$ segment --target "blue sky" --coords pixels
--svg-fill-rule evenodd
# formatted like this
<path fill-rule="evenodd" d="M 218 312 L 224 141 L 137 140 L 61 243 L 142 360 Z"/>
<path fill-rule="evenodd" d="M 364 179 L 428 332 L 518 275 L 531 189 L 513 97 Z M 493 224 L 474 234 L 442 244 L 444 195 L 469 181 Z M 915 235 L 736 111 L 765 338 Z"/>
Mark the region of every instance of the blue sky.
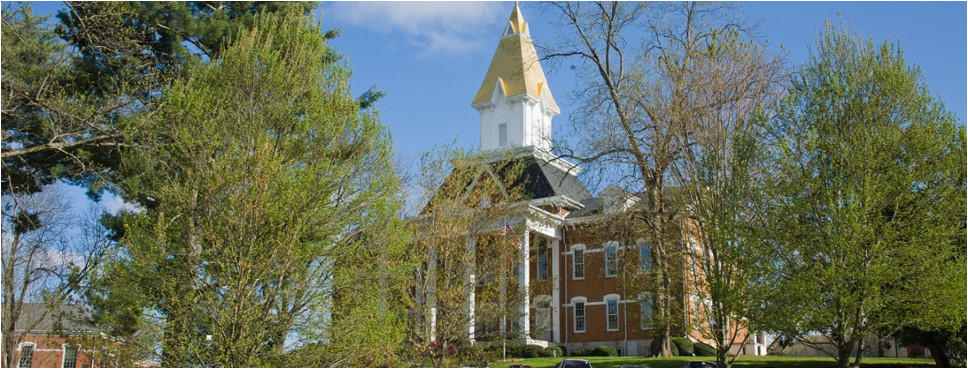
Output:
<path fill-rule="evenodd" d="M 420 153 L 441 144 L 454 142 L 463 147 L 477 147 L 479 140 L 479 115 L 469 104 L 479 88 L 514 2 L 329 2 L 321 5 L 323 28 L 340 28 L 344 33 L 331 44 L 347 57 L 354 71 L 351 81 L 358 95 L 374 84 L 388 94 L 376 104 L 382 120 L 392 130 L 398 157 L 405 162 L 415 162 Z M 761 32 L 773 50 L 785 47 L 790 65 L 805 62 L 817 31 L 825 20 L 837 21 L 838 15 L 850 23 L 861 36 L 873 38 L 875 42 L 900 41 L 907 63 L 920 66 L 932 95 L 939 97 L 964 125 L 966 119 L 966 91 L 968 48 L 965 2 L 749 2 L 740 4 L 751 19 L 761 21 Z M 555 133 L 570 130 L 569 114 L 576 102 L 567 97 L 574 87 L 574 73 L 568 68 L 553 70 L 545 66 L 549 85 L 563 112 L 552 122 Z M 523 17 L 530 23 L 532 35 L 539 44 L 555 37 L 554 14 L 546 14 L 534 3 L 522 2 Z M 35 3 L 35 12 L 49 14 L 64 6 L 60 2 Z"/>
<path fill-rule="evenodd" d="M 353 87 L 360 92 L 373 85 L 388 93 L 377 105 L 384 123 L 391 127 L 398 153 L 403 158 L 413 158 L 436 145 L 451 143 L 456 137 L 458 145 L 475 148 L 479 139 L 479 116 L 469 104 L 480 85 L 514 2 L 409 3 L 334 2 L 322 4 L 324 28 L 342 28 L 343 34 L 331 44 L 347 56 L 354 70 Z M 827 19 L 837 22 L 838 15 L 850 22 L 860 35 L 873 38 L 875 42 L 900 41 L 907 63 L 920 66 L 932 95 L 938 96 L 964 125 L 966 114 L 966 61 L 968 57 L 966 34 L 966 2 L 751 2 L 741 4 L 752 20 L 761 20 L 761 30 L 772 49 L 786 48 L 790 65 L 805 62 L 818 30 Z M 563 112 L 553 120 L 553 131 L 568 130 L 570 106 L 576 103 L 566 97 L 574 86 L 573 72 L 567 68 L 552 71 L 546 66 L 550 86 Z M 553 14 L 546 14 L 534 3 L 522 3 L 521 8 L 536 41 L 549 40 L 554 36 Z"/>

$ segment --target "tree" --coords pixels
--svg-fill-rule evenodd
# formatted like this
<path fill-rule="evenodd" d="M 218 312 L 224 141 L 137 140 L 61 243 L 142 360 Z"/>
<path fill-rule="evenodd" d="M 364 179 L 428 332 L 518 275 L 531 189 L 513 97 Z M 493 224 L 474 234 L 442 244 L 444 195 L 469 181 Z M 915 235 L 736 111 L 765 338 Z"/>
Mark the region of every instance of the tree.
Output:
<path fill-rule="evenodd" d="M 968 358 L 968 349 L 966 349 L 966 329 L 968 329 L 968 325 L 962 324 L 961 328 L 956 331 L 947 329 L 939 330 L 927 331 L 915 328 L 903 328 L 894 335 L 900 339 L 901 344 L 908 346 L 915 344 L 920 344 L 929 349 L 937 367 L 958 367 L 965 366 Z"/>
<path fill-rule="evenodd" d="M 799 70 L 775 120 L 776 152 L 779 164 L 771 206 L 773 224 L 770 239 L 778 271 L 769 307 L 776 330 L 787 332 L 809 346 L 818 346 L 802 338 L 811 332 L 821 332 L 836 351 L 827 351 L 842 367 L 861 364 L 867 334 L 894 330 L 909 324 L 928 330 L 939 328 L 957 330 L 965 315 L 964 223 L 965 219 L 965 129 L 956 124 L 954 116 L 929 94 L 918 68 L 906 65 L 899 45 L 886 43 L 878 46 L 827 22 L 808 63 Z M 857 353 L 852 365 L 849 358 L 854 349 Z"/>
<path fill-rule="evenodd" d="M 129 94 L 128 79 L 114 86 L 116 94 L 105 94 L 97 98 L 77 88 L 73 77 L 80 72 L 72 62 L 75 56 L 56 36 L 52 25 L 46 23 L 44 18 L 33 17 L 30 4 L 22 4 L 15 8 L 5 3 L 3 15 L 3 61 L 3 168 L 4 194 L 17 193 L 35 193 L 58 179 L 89 180 L 96 176 L 105 163 L 114 160 L 121 137 L 117 130 L 119 113 L 129 108 L 137 99 Z"/>
<path fill-rule="evenodd" d="M 744 22 L 731 14 L 732 5 L 707 3 L 648 4 L 615 2 L 555 3 L 550 6 L 562 15 L 563 29 L 568 30 L 558 46 L 548 54 L 548 58 L 574 58 L 578 60 L 577 71 L 585 86 L 575 94 L 583 103 L 572 119 L 578 133 L 578 150 L 574 153 L 558 147 L 561 156 L 576 158 L 582 162 L 594 162 L 610 175 L 606 177 L 637 192 L 644 192 L 643 206 L 633 214 L 630 225 L 642 224 L 640 236 L 651 246 L 653 266 L 648 284 L 653 296 L 654 336 L 661 341 L 661 356 L 671 356 L 669 341 L 672 327 L 676 324 L 674 293 L 681 272 L 681 234 L 674 223 L 686 204 L 676 203 L 668 191 L 669 186 L 683 185 L 671 175 L 687 148 L 682 142 L 698 113 L 709 113 L 705 106 L 727 106 L 730 98 L 713 95 L 697 96 L 692 93 L 695 81 L 704 78 L 694 72 L 711 51 L 712 39 L 748 30 Z M 734 71 L 723 71 L 720 77 L 738 78 Z"/>
<path fill-rule="evenodd" d="M 689 118 L 681 121 L 682 127 L 673 131 L 682 149 L 682 159 L 672 168 L 673 176 L 681 186 L 679 192 L 688 207 L 680 219 L 683 232 L 687 234 L 686 259 L 692 274 L 686 280 L 686 292 L 703 302 L 693 307 L 696 321 L 693 326 L 703 337 L 712 341 L 717 352 L 717 365 L 729 368 L 739 355 L 739 351 L 727 362 L 727 357 L 732 343 L 744 344 L 755 328 L 755 315 L 761 305 L 757 281 L 760 273 L 756 271 L 769 262 L 758 251 L 751 225 L 766 222 L 762 208 L 762 181 L 769 166 L 763 148 L 767 140 L 762 117 L 782 95 L 783 61 L 777 56 L 768 55 L 761 46 L 741 38 L 739 32 L 726 31 L 699 41 L 699 48 L 707 51 L 693 54 L 688 86 L 690 97 L 682 102 L 689 105 Z"/>
<path fill-rule="evenodd" d="M 103 3 L 89 2 L 66 2 L 67 9 L 57 13 L 61 24 L 56 28 L 42 18 L 31 16 L 30 4 L 4 5 L 4 36 L 8 40 L 3 47 L 3 170 L 3 191 L 34 192 L 58 180 L 68 180 L 75 184 L 87 185 L 95 197 L 105 185 L 115 192 L 119 188 L 112 185 L 121 161 L 121 147 L 142 143 L 129 142 L 145 122 L 136 118 L 154 110 L 173 79 L 183 76 L 187 67 L 215 59 L 225 42 L 240 29 L 251 27 L 259 13 L 308 12 L 316 5 L 309 3 L 249 3 L 197 2 L 172 3 L 130 2 Z M 333 63 L 340 58 L 328 48 L 320 57 Z M 362 98 L 367 105 L 382 94 L 371 91 Z M 329 31 L 326 37 L 335 37 L 339 32 Z"/>
<path fill-rule="evenodd" d="M 52 188 L 43 192 L 32 194 L 8 195 L 3 197 L 2 298 L 3 323 L 2 328 L 4 359 L 3 367 L 13 367 L 17 344 L 42 321 L 58 319 L 53 314 L 60 310 L 61 305 L 69 303 L 84 286 L 83 282 L 89 274 L 96 270 L 107 245 L 107 240 L 96 218 L 80 220 L 72 214 L 66 196 Z M 26 305 L 42 306 L 36 314 L 23 314 Z"/>
<path fill-rule="evenodd" d="M 394 193 L 397 184 L 390 163 L 392 151 L 389 134 L 372 110 L 360 110 L 360 103 L 351 97 L 346 63 L 328 63 L 319 57 L 327 51 L 324 37 L 306 16 L 261 16 L 250 32 L 240 32 L 214 63 L 197 65 L 166 92 L 163 107 L 149 117 L 152 129 L 135 138 L 151 144 L 130 148 L 121 186 L 127 195 L 146 200 L 145 212 L 126 217 L 119 261 L 113 265 L 125 283 L 122 290 L 108 290 L 106 296 L 129 296 L 146 311 L 133 326 L 160 324 L 164 332 L 160 355 L 165 366 L 256 366 L 280 357 L 291 335 L 318 333 L 305 338 L 325 341 L 339 321 L 334 315 L 345 297 L 357 303 L 372 303 L 384 296 L 369 289 L 365 295 L 339 294 L 354 266 L 373 269 L 374 265 L 357 263 L 368 252 L 392 258 L 401 246 L 392 230 L 381 228 L 396 216 Z M 386 310 L 358 317 L 370 338 L 385 334 L 374 321 L 386 322 L 403 315 L 399 304 L 385 303 Z M 381 283 L 360 285 L 376 289 Z"/>
<path fill-rule="evenodd" d="M 506 153 L 476 153 L 448 148 L 423 154 L 417 186 L 422 189 L 421 203 L 426 203 L 425 208 L 410 221 L 414 245 L 421 258 L 415 270 L 416 281 L 412 299 L 415 322 L 412 340 L 417 355 L 432 360 L 429 365 L 446 366 L 448 358 L 456 355 L 456 347 L 473 344 L 476 339 L 503 340 L 521 338 L 506 326 L 520 316 L 520 303 L 531 291 L 523 291 L 513 285 L 519 272 L 524 232 L 522 228 L 528 217 L 525 188 L 529 181 L 524 172 L 524 162 Z M 476 326 L 499 326 L 499 335 L 472 331 L 472 318 Z"/>

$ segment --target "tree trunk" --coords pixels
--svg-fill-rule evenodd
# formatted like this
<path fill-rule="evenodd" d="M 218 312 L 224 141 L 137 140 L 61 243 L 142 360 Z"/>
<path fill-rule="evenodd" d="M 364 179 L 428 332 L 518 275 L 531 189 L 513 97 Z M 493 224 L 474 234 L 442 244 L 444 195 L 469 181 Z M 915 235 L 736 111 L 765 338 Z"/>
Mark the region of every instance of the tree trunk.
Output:
<path fill-rule="evenodd" d="M 865 346 L 865 341 L 862 336 L 857 342 L 857 350 L 854 363 L 853 362 L 852 367 L 856 367 L 859 368 L 861 364 L 864 352 Z"/>
<path fill-rule="evenodd" d="M 16 339 L 14 332 L 19 313 L 19 309 L 14 306 L 21 306 L 15 298 L 14 293 L 14 258 L 20 237 L 19 233 L 16 233 L 13 240 L 8 247 L 5 247 L 10 254 L 3 255 L 3 299 L 2 312 L 3 316 L 2 325 L 2 331 L 3 367 L 8 368 L 14 367 L 14 362 Z"/>
<path fill-rule="evenodd" d="M 849 367 L 850 363 L 850 356 L 851 352 L 854 347 L 853 342 L 848 342 L 844 343 L 838 343 L 837 346 L 838 355 L 837 360 L 837 366 L 840 367 L 845 368 Z"/>
<path fill-rule="evenodd" d="M 946 352 L 945 347 L 945 340 L 936 340 L 936 342 L 925 345 L 930 351 L 931 355 L 935 362 L 937 367 L 952 367 L 951 361 Z"/>

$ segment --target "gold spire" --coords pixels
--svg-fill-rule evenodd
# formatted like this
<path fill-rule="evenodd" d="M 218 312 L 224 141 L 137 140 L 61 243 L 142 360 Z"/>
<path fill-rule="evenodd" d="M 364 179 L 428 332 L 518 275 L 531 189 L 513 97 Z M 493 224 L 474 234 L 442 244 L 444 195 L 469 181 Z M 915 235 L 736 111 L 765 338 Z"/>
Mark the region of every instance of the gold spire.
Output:
<path fill-rule="evenodd" d="M 556 111 L 560 111 L 549 89 L 534 46 L 527 30 L 527 25 L 516 2 L 515 6 L 509 18 L 507 28 L 499 44 L 480 88 L 471 105 L 489 102 L 497 83 L 501 83 L 505 97 L 516 96 L 526 94 L 536 99 L 540 99 L 546 93 L 549 107 Z"/>
<path fill-rule="evenodd" d="M 527 25 L 522 16 L 519 9 L 518 2 L 515 2 L 515 5 L 508 22 L 511 29 L 513 33 L 524 33 Z"/>

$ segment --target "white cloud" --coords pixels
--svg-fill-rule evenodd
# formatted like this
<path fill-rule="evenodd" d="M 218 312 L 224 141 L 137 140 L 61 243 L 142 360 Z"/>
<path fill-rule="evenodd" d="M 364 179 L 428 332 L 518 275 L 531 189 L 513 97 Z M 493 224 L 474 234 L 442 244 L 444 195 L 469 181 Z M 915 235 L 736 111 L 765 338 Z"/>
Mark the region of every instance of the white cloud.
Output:
<path fill-rule="evenodd" d="M 398 33 L 410 43 L 420 56 L 432 56 L 453 53 L 462 53 L 481 46 L 485 40 L 494 40 L 501 32 L 500 27 L 487 27 L 499 23 L 503 18 L 500 12 L 509 11 L 508 3 L 500 2 L 338 2 L 331 3 L 325 18 L 368 29 L 380 33 Z"/>

